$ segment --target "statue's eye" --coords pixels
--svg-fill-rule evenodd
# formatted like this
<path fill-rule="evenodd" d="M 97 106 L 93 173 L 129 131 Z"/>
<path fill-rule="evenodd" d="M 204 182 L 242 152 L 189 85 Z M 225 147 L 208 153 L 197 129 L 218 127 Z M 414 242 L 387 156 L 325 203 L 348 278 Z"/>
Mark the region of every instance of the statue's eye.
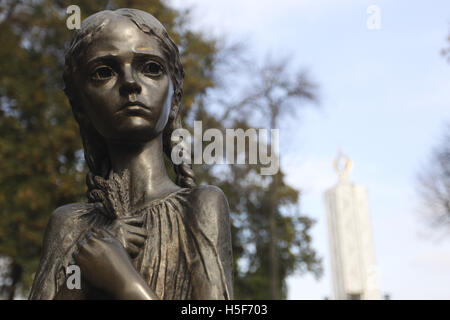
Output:
<path fill-rule="evenodd" d="M 91 77 L 94 80 L 107 80 L 114 76 L 114 71 L 109 67 L 105 66 L 101 66 L 96 69 L 95 70 Z"/>
<path fill-rule="evenodd" d="M 142 73 L 146 76 L 151 77 L 156 77 L 160 76 L 163 72 L 163 68 L 159 63 L 152 61 L 150 62 L 148 62 L 143 65 Z"/>

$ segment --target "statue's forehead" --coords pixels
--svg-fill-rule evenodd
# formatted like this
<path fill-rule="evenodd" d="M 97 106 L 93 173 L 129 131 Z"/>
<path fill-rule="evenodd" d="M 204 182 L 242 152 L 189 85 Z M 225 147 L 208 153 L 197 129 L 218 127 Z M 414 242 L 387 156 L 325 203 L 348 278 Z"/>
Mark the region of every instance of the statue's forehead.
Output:
<path fill-rule="evenodd" d="M 133 10 L 134 15 L 132 12 L 127 12 L 131 9 L 120 9 L 115 11 L 106 10 L 98 12 L 84 19 L 82 23 L 83 27 L 87 27 L 98 26 L 105 23 L 117 23 L 121 21 L 134 21 L 133 23 L 139 24 L 143 28 L 145 32 L 152 30 L 158 34 L 166 32 L 162 23 L 149 13 L 137 10 Z"/>
<path fill-rule="evenodd" d="M 130 20 L 125 17 L 120 17 L 113 20 L 105 20 L 100 30 L 97 31 L 92 39 L 90 44 L 87 49 L 85 55 L 85 57 L 88 61 L 98 55 L 111 54 L 123 54 L 127 52 L 135 52 L 152 54 L 164 58 L 160 43 L 155 36 L 153 36 L 144 32 L 140 29 Z"/>
<path fill-rule="evenodd" d="M 97 43 L 108 41 L 126 40 L 128 39 L 136 41 L 139 40 L 141 42 L 151 38 L 151 35 L 144 32 L 132 21 L 126 17 L 114 15 L 106 18 L 97 29 L 92 38 L 92 42 Z"/>

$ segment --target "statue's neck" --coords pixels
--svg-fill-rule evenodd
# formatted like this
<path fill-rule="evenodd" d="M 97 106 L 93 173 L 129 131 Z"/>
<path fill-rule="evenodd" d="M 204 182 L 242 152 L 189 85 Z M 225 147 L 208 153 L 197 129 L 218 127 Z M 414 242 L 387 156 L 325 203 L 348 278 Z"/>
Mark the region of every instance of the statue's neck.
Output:
<path fill-rule="evenodd" d="M 111 160 L 112 170 L 117 173 L 121 173 L 128 168 L 130 175 L 130 197 L 131 205 L 135 208 L 139 208 L 156 199 L 159 199 L 181 188 L 174 184 L 168 176 L 164 162 L 163 151 L 162 135 L 160 135 L 148 142 L 136 144 L 108 142 L 108 148 Z"/>

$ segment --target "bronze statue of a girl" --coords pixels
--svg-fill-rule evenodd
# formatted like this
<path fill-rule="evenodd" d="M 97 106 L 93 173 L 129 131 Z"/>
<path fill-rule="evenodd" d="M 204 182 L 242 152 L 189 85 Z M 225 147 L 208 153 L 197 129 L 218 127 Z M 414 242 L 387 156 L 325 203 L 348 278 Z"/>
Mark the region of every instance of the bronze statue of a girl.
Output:
<path fill-rule="evenodd" d="M 173 165 L 177 178 L 175 184 L 167 175 L 164 159 L 164 152 L 170 159 L 173 143 L 170 136 L 174 130 L 181 127 L 180 114 L 184 73 L 177 47 L 159 21 L 146 12 L 132 9 L 120 9 L 113 11 L 102 11 L 84 19 L 80 30 L 76 30 L 67 52 L 64 74 L 65 90 L 80 128 L 86 160 L 89 170 L 87 175 L 88 203 L 70 204 L 56 209 L 52 214 L 46 230 L 40 264 L 30 294 L 30 299 L 232 299 L 232 258 L 229 213 L 228 203 L 222 191 L 214 186 L 195 186 L 193 170 L 188 164 Z M 82 279 L 81 289 L 70 289 L 66 284 L 68 276 L 67 269 L 72 263 L 80 267 Z"/>

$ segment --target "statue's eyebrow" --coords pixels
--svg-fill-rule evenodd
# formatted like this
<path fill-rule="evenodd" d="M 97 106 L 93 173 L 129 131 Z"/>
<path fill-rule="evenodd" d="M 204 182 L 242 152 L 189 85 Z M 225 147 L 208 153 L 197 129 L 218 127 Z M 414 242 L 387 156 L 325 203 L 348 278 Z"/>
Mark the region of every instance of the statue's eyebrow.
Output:
<path fill-rule="evenodd" d="M 113 54 L 104 54 L 106 55 L 96 56 L 92 58 L 87 61 L 87 65 L 89 65 L 98 61 L 105 60 L 113 60 L 113 61 L 117 60 L 118 56 Z"/>
<path fill-rule="evenodd" d="M 134 57 L 133 59 L 139 60 L 150 59 L 154 59 L 161 63 L 161 64 L 165 64 L 165 59 L 159 55 L 153 53 L 142 51 L 137 51 L 139 52 L 134 52 Z M 98 61 L 116 61 L 119 59 L 119 55 L 109 53 L 104 55 L 96 56 L 88 60 L 87 63 L 88 66 Z"/>
<path fill-rule="evenodd" d="M 148 52 L 139 51 L 134 53 L 134 59 L 140 60 L 147 59 L 154 59 L 161 63 L 161 64 L 165 64 L 165 62 L 164 58 L 156 54 Z"/>

